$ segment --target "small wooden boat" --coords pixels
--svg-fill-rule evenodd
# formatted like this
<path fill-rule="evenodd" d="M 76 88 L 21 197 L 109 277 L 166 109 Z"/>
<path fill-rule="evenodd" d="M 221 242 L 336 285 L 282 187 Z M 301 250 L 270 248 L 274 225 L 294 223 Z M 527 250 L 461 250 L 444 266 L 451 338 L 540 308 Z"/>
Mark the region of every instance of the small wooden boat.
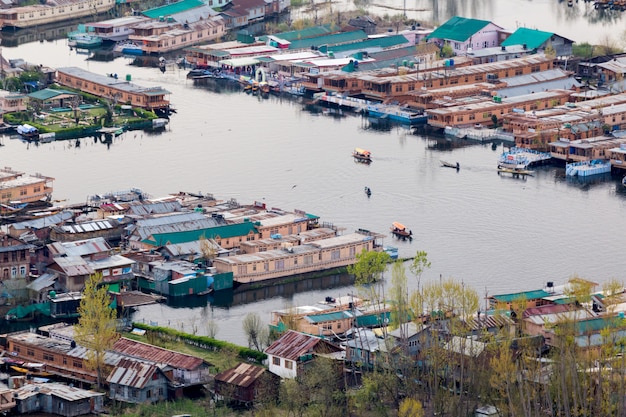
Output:
<path fill-rule="evenodd" d="M 442 167 L 446 167 L 451 168 L 458 170 L 460 169 L 460 165 L 458 162 L 454 163 L 452 163 L 442 160 L 440 160 Z"/>
<path fill-rule="evenodd" d="M 372 161 L 371 158 L 371 152 L 360 148 L 355 148 L 352 154 L 352 155 L 355 159 L 357 162 L 361 162 L 368 163 Z"/>
<path fill-rule="evenodd" d="M 397 237 L 403 239 L 407 239 L 412 240 L 412 231 L 406 229 L 406 227 L 402 224 L 398 222 L 393 222 L 392 225 L 391 229 L 391 233 Z"/>
<path fill-rule="evenodd" d="M 498 169 L 498 173 L 507 173 L 513 175 L 514 177 L 521 176 L 533 176 L 534 172 L 530 170 L 518 168 L 509 168 L 499 167 Z"/>

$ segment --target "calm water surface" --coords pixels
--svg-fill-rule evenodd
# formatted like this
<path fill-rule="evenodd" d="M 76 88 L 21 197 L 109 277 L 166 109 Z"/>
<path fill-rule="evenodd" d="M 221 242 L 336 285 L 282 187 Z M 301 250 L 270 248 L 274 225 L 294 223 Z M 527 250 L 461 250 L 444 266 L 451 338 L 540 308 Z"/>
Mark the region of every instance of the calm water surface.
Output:
<path fill-rule="evenodd" d="M 3 165 L 31 173 L 39 172 L 56 178 L 54 198 L 77 204 L 93 194 L 138 187 L 156 197 L 180 191 L 209 192 L 222 199 L 234 198 L 245 204 L 258 200 L 287 210 L 302 209 L 345 228 L 349 232 L 359 227 L 386 233 L 394 220 L 404 223 L 414 232 L 414 242 L 396 242 L 389 236 L 384 243 L 398 245 L 401 256 L 411 256 L 418 250 L 426 250 L 433 267 L 424 274 L 423 280 L 437 280 L 440 276 L 457 278 L 483 294 L 541 288 L 548 281 L 562 283 L 575 274 L 601 283 L 613 278 L 623 279 L 626 220 L 626 192 L 617 178 L 606 177 L 587 183 L 565 180 L 563 167 L 538 167 L 537 176 L 523 180 L 498 175 L 495 168 L 502 145 L 453 142 L 417 134 L 401 127 L 379 128 L 360 116 L 332 115 L 307 107 L 297 100 L 272 97 L 264 100 L 222 87 L 221 94 L 213 88 L 197 86 L 185 79 L 186 71 L 171 67 L 163 74 L 155 68 L 131 66 L 128 57 L 109 62 L 90 61 L 72 51 L 61 41 L 25 44 L 17 48 L 3 48 L 3 56 L 56 67 L 77 66 L 102 74 L 116 72 L 143 86 L 162 86 L 172 92 L 171 99 L 178 111 L 164 133 L 126 132 L 108 146 L 90 138 L 35 145 L 5 136 L 0 151 Z M 204 333 L 206 318 L 215 317 L 219 325 L 218 337 L 245 345 L 240 322 L 247 313 L 253 310 L 269 321 L 271 310 L 322 300 L 325 296 L 345 295 L 352 290 L 346 277 L 331 277 L 323 281 L 222 295 L 215 299 L 195 299 L 178 306 L 158 305 L 141 307 L 133 318 Z M 355 146 L 370 149 L 375 160 L 370 166 L 354 163 L 350 153 Z M 461 171 L 440 167 L 439 159 L 460 163 Z M 373 189 L 371 199 L 363 193 L 364 185 Z"/>

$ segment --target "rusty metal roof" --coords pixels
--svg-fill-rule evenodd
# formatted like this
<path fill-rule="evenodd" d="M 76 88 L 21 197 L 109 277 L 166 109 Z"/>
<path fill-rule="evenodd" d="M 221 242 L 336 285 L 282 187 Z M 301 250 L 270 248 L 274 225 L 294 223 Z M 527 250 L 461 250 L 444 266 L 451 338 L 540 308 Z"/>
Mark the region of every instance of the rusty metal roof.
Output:
<path fill-rule="evenodd" d="M 129 213 L 136 215 L 145 216 L 154 214 L 158 214 L 171 213 L 177 211 L 181 211 L 182 207 L 180 203 L 176 201 L 169 201 L 167 202 L 158 202 L 154 203 L 138 202 L 134 202 L 129 204 Z"/>
<path fill-rule="evenodd" d="M 154 373 L 158 372 L 158 368 L 153 364 L 143 362 L 129 359 L 122 359 L 107 378 L 106 382 L 113 384 L 117 384 L 139 389 L 144 388 L 147 382 L 151 380 Z"/>
<path fill-rule="evenodd" d="M 242 387 L 247 387 L 259 378 L 266 370 L 265 368 L 247 363 L 241 363 L 234 368 L 229 369 L 220 373 L 215 376 L 215 380 Z"/>
<path fill-rule="evenodd" d="M 182 353 L 177 352 L 125 338 L 120 338 L 113 346 L 114 351 L 130 356 L 151 361 L 156 363 L 169 365 L 175 368 L 189 370 L 194 370 L 206 363 L 203 359 Z"/>
<path fill-rule="evenodd" d="M 305 354 L 337 351 L 341 349 L 329 343 L 320 338 L 290 330 L 271 345 L 263 351 L 267 354 L 295 361 Z"/>

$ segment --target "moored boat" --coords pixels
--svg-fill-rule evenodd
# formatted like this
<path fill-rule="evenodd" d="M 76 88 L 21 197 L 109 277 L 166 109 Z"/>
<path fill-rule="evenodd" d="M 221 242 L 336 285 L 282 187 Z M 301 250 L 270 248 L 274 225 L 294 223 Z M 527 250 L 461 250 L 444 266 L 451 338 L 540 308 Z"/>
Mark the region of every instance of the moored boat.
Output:
<path fill-rule="evenodd" d="M 130 41 L 126 41 L 117 44 L 113 49 L 114 52 L 118 52 L 123 54 L 132 55 L 143 55 L 144 52 L 142 46 Z"/>
<path fill-rule="evenodd" d="M 521 168 L 512 168 L 498 167 L 498 173 L 505 173 L 512 174 L 514 177 L 519 176 L 533 176 L 534 172 L 530 170 Z"/>
<path fill-rule="evenodd" d="M 392 223 L 391 232 L 392 234 L 399 238 L 412 240 L 412 231 L 407 229 L 404 225 L 398 222 L 394 222 Z"/>
<path fill-rule="evenodd" d="M 33 126 L 32 126 L 28 124 L 22 124 L 17 127 L 17 133 L 23 137 L 27 139 L 37 139 L 39 135 L 39 130 Z"/>
<path fill-rule="evenodd" d="M 363 162 L 368 163 L 372 161 L 371 157 L 371 153 L 370 151 L 359 148 L 355 148 L 352 154 L 353 157 L 359 162 Z"/>
<path fill-rule="evenodd" d="M 611 164 L 609 160 L 594 159 L 596 160 L 583 161 L 572 163 L 566 165 L 566 175 L 571 177 L 575 176 L 584 177 L 594 175 L 603 174 L 611 172 Z"/>
<path fill-rule="evenodd" d="M 454 163 L 449 162 L 442 160 L 440 160 L 442 167 L 454 168 L 454 169 L 458 170 L 460 169 L 460 165 L 458 162 Z"/>
<path fill-rule="evenodd" d="M 49 372 L 45 371 L 45 365 L 41 363 L 25 363 L 20 366 L 16 365 L 10 366 L 11 369 L 17 372 L 33 376 L 44 377 L 48 377 L 53 375 Z"/>
<path fill-rule="evenodd" d="M 94 34 L 80 32 L 82 33 L 70 33 L 68 36 L 68 44 L 73 47 L 89 49 L 90 48 L 95 48 L 101 46 L 103 41 L 100 37 Z"/>
<path fill-rule="evenodd" d="M 397 122 L 411 124 L 411 125 L 418 124 L 425 124 L 427 121 L 427 116 L 423 111 L 415 110 L 405 107 L 394 105 L 377 104 L 375 105 L 368 105 L 366 109 L 369 116 L 379 118 L 386 118 Z"/>

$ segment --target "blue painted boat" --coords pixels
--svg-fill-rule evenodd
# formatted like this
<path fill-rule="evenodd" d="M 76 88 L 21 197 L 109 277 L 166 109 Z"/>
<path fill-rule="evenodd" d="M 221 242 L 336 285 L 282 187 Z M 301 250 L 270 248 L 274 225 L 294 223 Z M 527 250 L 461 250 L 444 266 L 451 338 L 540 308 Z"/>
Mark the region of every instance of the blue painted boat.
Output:
<path fill-rule="evenodd" d="M 427 121 L 427 114 L 418 110 L 413 110 L 406 107 L 395 105 L 376 104 L 374 105 L 368 105 L 366 109 L 369 116 L 379 118 L 385 118 L 394 121 L 411 125 L 420 124 L 425 124 Z"/>

